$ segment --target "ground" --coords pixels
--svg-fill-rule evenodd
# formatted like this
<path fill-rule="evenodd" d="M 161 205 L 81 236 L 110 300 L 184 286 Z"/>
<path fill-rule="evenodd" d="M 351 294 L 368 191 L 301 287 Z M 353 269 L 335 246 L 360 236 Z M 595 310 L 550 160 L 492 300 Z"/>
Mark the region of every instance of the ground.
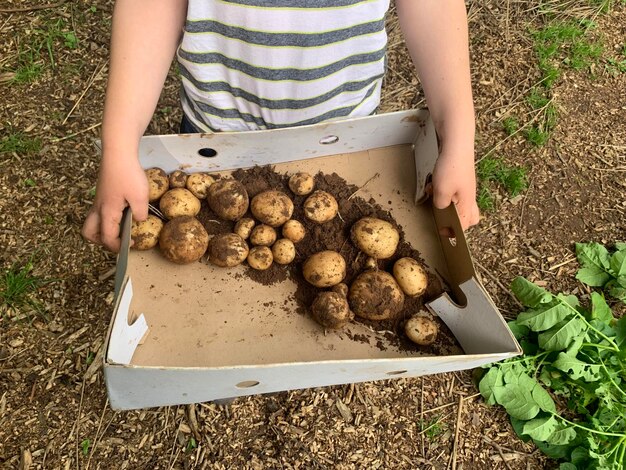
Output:
<path fill-rule="evenodd" d="M 517 440 L 502 409 L 486 406 L 473 383 L 472 371 L 298 391 L 241 399 L 226 407 L 202 404 L 127 412 L 112 411 L 108 404 L 100 363 L 103 343 L 111 315 L 114 256 L 82 240 L 79 230 L 92 201 L 99 163 L 94 141 L 98 137 L 106 78 L 112 1 L 43 3 L 0 1 L 0 142 L 0 268 L 5 272 L 16 263 L 32 262 L 32 275 L 48 281 L 33 294 L 42 313 L 27 308 L 0 312 L 0 468 L 100 468 L 104 469 L 257 468 L 539 469 L 555 467 L 536 448 Z M 477 119 L 476 161 L 500 157 L 509 167 L 525 167 L 529 187 L 513 198 L 499 184 L 485 183 L 493 208 L 483 212 L 480 224 L 467 232 L 478 276 L 506 318 L 513 318 L 521 309 L 508 290 L 511 280 L 520 274 L 555 291 L 586 294 L 584 286 L 575 280 L 574 242 L 596 241 L 607 244 L 626 239 L 626 56 L 626 8 L 623 2 L 603 2 L 613 8 L 601 13 L 597 2 L 547 2 L 488 0 L 469 2 L 472 67 Z M 603 43 L 602 54 L 577 69 L 560 64 L 562 73 L 549 90 L 548 103 L 533 107 L 527 98 L 542 79 L 534 33 L 548 21 L 581 18 L 594 22 L 588 37 Z M 389 17 L 390 55 L 381 113 L 424 105 L 393 11 Z M 175 133 L 181 116 L 177 105 L 178 87 L 173 70 L 147 134 Z M 547 141 L 539 147 L 529 143 L 528 130 L 545 118 L 547 110 L 553 113 Z"/>

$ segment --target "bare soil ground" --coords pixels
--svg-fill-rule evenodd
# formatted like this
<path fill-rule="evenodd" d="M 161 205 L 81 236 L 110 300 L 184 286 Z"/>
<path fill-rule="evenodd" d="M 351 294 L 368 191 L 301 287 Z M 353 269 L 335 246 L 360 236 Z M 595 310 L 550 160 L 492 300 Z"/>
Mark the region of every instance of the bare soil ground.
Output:
<path fill-rule="evenodd" d="M 532 446 L 517 440 L 502 410 L 484 405 L 468 372 L 297 391 L 240 399 L 228 407 L 204 404 L 127 412 L 110 410 L 100 366 L 104 337 L 110 320 L 115 257 L 81 240 L 80 228 L 93 199 L 99 159 L 93 143 L 98 135 L 104 94 L 112 2 L 58 2 L 28 12 L 21 1 L 0 1 L 0 138 L 18 134 L 42 141 L 41 149 L 0 153 L 0 267 L 5 270 L 14 263 L 33 259 L 35 275 L 51 280 L 35 294 L 45 307 L 46 318 L 25 310 L 0 316 L 0 468 L 101 469 L 238 468 L 375 469 L 537 469 L 554 467 Z M 556 290 L 585 294 L 584 287 L 575 281 L 574 242 L 594 241 L 609 243 L 626 239 L 626 73 L 609 74 L 602 65 L 579 71 L 567 70 L 552 93 L 558 110 L 558 122 L 546 146 L 532 147 L 520 133 L 509 137 L 502 129 L 502 120 L 511 115 L 532 117 L 524 98 L 540 77 L 528 30 L 540 24 L 535 1 L 469 1 L 473 79 L 478 122 L 477 160 L 491 152 L 528 169 L 529 189 L 513 200 L 498 191 L 495 211 L 484 213 L 480 224 L 467 233 L 479 277 L 506 317 L 513 318 L 520 309 L 506 288 L 518 274 Z M 381 112 L 423 105 L 420 90 L 392 13 L 389 22 L 390 42 L 389 69 Z M 603 40 L 607 52 L 623 49 L 626 35 L 626 9 L 621 2 L 609 13 L 597 16 L 594 34 Z M 180 119 L 177 81 L 172 73 L 148 133 L 175 133 Z M 14 82 L 17 64 L 29 62 L 24 52 L 33 41 L 44 41 L 36 62 L 43 68 L 32 82 Z M 54 34 L 54 24 L 62 31 L 74 31 L 78 42 Z"/>

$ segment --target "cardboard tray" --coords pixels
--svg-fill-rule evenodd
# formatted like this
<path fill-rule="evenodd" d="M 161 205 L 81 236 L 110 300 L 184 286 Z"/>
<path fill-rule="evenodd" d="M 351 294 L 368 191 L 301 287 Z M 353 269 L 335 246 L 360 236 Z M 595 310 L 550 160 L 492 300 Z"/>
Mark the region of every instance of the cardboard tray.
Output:
<path fill-rule="evenodd" d="M 471 258 L 454 207 L 436 211 L 424 197 L 424 188 L 438 155 L 436 133 L 426 110 L 394 113 L 290 129 L 253 132 L 143 137 L 140 147 L 140 161 L 144 168 L 161 167 L 168 173 L 175 170 L 222 172 L 272 163 L 278 172 L 336 173 L 359 187 L 369 180 L 359 193 L 366 200 L 372 197 L 402 225 L 407 240 L 420 251 L 427 264 L 451 286 L 452 296 L 444 294 L 427 305 L 448 325 L 466 354 L 436 357 L 399 349 L 379 334 L 358 323 L 351 323 L 346 330 L 325 333 L 309 316 L 296 313 L 295 284 L 289 280 L 268 287 L 246 277 L 244 267 L 225 269 L 202 263 L 180 266 L 167 262 L 156 249 L 147 252 L 129 251 L 131 216 L 127 213 L 122 228 L 123 247 L 118 258 L 115 308 L 106 342 L 104 372 L 111 405 L 113 409 L 131 409 L 198 402 L 247 395 L 401 377 L 410 377 L 472 368 L 521 354 L 521 349 L 497 309 L 475 276 Z M 438 235 L 441 227 L 451 228 L 456 237 L 451 239 Z M 356 334 L 370 342 L 351 340 Z"/>

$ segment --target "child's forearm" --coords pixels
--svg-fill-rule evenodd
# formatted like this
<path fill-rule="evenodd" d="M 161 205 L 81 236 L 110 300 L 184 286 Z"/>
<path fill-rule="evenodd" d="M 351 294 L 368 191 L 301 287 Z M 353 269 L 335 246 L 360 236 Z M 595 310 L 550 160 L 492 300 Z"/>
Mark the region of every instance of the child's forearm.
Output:
<path fill-rule="evenodd" d="M 104 110 L 102 133 L 103 148 L 105 157 L 136 152 L 139 140 L 147 128 L 155 108 L 182 33 L 187 5 L 187 0 L 118 0 L 115 5 L 112 29 L 110 66 Z"/>
<path fill-rule="evenodd" d="M 424 90 L 430 111 L 442 144 L 442 154 L 451 155 L 468 154 L 463 149 L 469 145 L 473 147 L 475 123 L 469 60 L 467 15 L 464 0 L 397 0 L 396 4 L 400 22 L 410 54 L 414 62 Z"/>

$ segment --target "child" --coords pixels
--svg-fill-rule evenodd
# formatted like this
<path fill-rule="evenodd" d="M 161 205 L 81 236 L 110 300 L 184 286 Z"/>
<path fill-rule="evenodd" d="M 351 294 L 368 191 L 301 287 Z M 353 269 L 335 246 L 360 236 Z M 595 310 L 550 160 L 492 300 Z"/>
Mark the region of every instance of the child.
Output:
<path fill-rule="evenodd" d="M 95 201 L 83 227 L 82 236 L 115 252 L 119 250 L 119 225 L 124 207 L 130 205 L 136 220 L 147 218 L 147 181 L 137 156 L 139 142 L 152 116 L 173 57 L 177 55 L 182 78 L 183 128 L 187 131 L 235 131 L 303 125 L 333 119 L 369 115 L 377 109 L 385 66 L 385 44 L 384 17 L 390 0 L 117 0 L 113 15 L 110 70 L 105 102 L 102 130 L 102 157 Z M 397 11 L 407 45 L 420 77 L 440 141 L 440 154 L 432 179 L 434 205 L 441 208 L 456 203 L 464 229 L 478 222 L 474 160 L 474 114 L 470 78 L 466 12 L 464 0 L 396 0 Z"/>

